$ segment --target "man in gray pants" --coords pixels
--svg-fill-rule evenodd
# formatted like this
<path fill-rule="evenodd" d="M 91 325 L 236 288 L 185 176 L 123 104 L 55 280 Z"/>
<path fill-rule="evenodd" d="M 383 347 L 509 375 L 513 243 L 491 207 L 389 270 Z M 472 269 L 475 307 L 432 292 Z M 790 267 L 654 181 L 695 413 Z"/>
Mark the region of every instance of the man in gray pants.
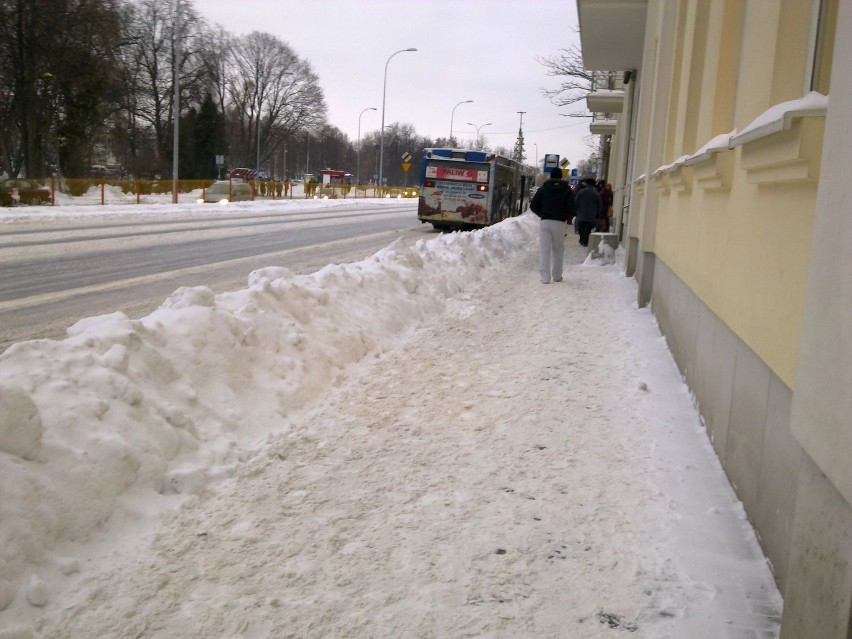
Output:
<path fill-rule="evenodd" d="M 562 281 L 564 246 L 567 224 L 574 215 L 574 195 L 568 183 L 562 180 L 562 172 L 560 168 L 551 169 L 550 177 L 535 193 L 530 203 L 530 209 L 541 218 L 540 227 L 540 276 L 542 284 L 547 284 L 552 280 L 556 282 Z"/>

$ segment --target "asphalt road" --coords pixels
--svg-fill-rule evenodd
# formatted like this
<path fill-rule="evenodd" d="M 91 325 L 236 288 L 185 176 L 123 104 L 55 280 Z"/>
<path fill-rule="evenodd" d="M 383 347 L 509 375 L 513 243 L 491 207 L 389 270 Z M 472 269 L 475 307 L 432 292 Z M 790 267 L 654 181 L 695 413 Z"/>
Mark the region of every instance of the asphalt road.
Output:
<path fill-rule="evenodd" d="M 225 214 L 207 215 L 172 213 L 163 216 L 134 218 L 131 206 L 126 218 L 8 223 L 0 226 L 0 352 L 15 342 L 31 339 L 64 337 L 66 328 L 82 318 L 118 311 L 140 318 L 157 308 L 168 295 L 181 286 L 207 286 L 217 293 L 244 288 L 250 271 L 266 266 L 284 266 L 297 273 L 310 273 L 330 263 L 358 262 L 398 239 L 409 242 L 434 236 L 436 232 L 416 219 L 416 202 L 404 202 L 397 205 L 346 207 L 300 211 L 265 210 L 261 204 L 251 210 Z"/>

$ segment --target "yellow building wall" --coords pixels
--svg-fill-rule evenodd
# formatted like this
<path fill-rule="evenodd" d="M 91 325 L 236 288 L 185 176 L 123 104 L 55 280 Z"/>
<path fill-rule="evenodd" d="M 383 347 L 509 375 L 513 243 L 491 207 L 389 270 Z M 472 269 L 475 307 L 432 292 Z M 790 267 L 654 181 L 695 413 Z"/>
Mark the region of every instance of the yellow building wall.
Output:
<path fill-rule="evenodd" d="M 671 192 L 661 195 L 657 228 L 656 255 L 715 313 L 760 356 L 780 379 L 793 389 L 801 325 L 815 203 L 816 184 L 755 186 L 747 183 L 737 170 L 730 191 L 693 189 L 690 194 Z"/>
<path fill-rule="evenodd" d="M 722 153 L 734 167 L 726 177 L 726 188 L 706 190 L 693 181 L 692 167 L 655 180 L 658 200 L 653 248 L 657 256 L 761 358 L 781 380 L 793 389 L 803 309 L 817 186 L 816 179 L 755 184 L 742 164 L 742 147 Z M 810 16 L 809 4 L 800 0 L 757 1 L 746 5 L 718 0 L 711 6 L 696 5 L 693 0 L 681 0 L 678 5 L 677 33 L 689 42 L 696 31 L 707 34 L 705 46 L 712 52 L 743 44 L 737 70 L 732 69 L 735 57 L 704 55 L 695 50 L 681 58 L 683 66 L 675 66 L 671 94 L 660 106 L 668 111 L 667 139 L 660 165 L 695 152 L 714 135 L 745 127 L 774 104 L 804 96 L 806 50 Z M 821 130 L 822 120 L 812 120 L 805 126 Z M 690 25 L 690 20 L 708 21 L 702 25 Z M 736 71 L 737 82 L 731 82 L 732 71 Z M 730 41 L 730 33 L 738 34 L 735 42 Z"/>

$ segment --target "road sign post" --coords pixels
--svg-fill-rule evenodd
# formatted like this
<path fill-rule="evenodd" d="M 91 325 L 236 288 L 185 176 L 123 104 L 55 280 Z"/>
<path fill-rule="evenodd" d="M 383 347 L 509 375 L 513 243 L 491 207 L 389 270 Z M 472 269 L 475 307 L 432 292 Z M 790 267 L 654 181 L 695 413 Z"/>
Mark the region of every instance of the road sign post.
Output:
<path fill-rule="evenodd" d="M 405 182 L 404 186 L 407 186 L 407 175 L 409 170 L 411 166 L 411 162 L 412 158 L 411 153 L 406 152 L 401 156 L 402 160 L 402 164 L 401 165 L 405 175 Z"/>
<path fill-rule="evenodd" d="M 545 154 L 544 157 L 543 168 L 543 172 L 548 175 L 551 169 L 559 167 L 559 162 L 560 156 L 557 154 Z"/>

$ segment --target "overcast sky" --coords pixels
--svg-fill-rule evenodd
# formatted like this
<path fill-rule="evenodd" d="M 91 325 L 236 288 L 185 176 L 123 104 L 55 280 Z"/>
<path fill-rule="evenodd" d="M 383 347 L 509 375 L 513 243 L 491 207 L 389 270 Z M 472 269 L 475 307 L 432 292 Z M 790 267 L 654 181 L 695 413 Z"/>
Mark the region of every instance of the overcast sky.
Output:
<path fill-rule="evenodd" d="M 560 79 L 547 76 L 537 57 L 554 55 L 578 39 L 575 0 L 191 0 L 196 10 L 210 22 L 220 24 L 235 36 L 260 31 L 273 34 L 291 46 L 298 56 L 310 62 L 320 81 L 328 107 L 329 121 L 356 142 L 360 115 L 362 135 L 380 129 L 384 70 L 390 56 L 400 49 L 417 48 L 418 52 L 399 53 L 388 64 L 385 110 L 385 125 L 397 122 L 412 124 L 418 134 L 435 138 L 449 136 L 451 123 L 455 137 L 462 144 L 475 137 L 474 123 L 492 146 L 514 147 L 523 112 L 523 126 L 528 162 L 547 153 L 558 153 L 575 164 L 590 154 L 584 138 L 589 135 L 588 121 L 561 116 L 573 109 L 556 107 L 542 95 L 541 88 L 558 88 Z M 377 107 L 375 111 L 360 112 L 369 107 Z M 474 103 L 456 105 L 468 99 Z"/>

